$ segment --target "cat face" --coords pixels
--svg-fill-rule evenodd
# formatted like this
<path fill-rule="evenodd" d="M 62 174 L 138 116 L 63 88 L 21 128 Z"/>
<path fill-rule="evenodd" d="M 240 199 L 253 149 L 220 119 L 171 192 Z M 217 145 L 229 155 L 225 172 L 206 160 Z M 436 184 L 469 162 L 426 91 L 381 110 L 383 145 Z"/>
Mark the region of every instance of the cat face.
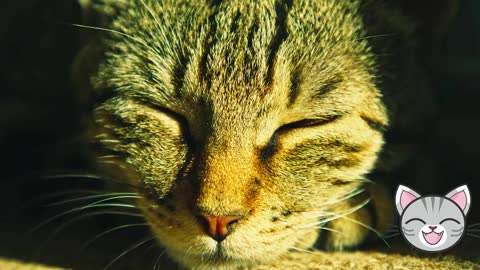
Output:
<path fill-rule="evenodd" d="M 275 258 L 296 246 L 312 246 L 320 219 L 335 217 L 332 206 L 354 192 L 365 175 L 372 169 L 383 142 L 383 128 L 388 122 L 380 94 L 375 85 L 375 74 L 373 57 L 366 42 L 361 18 L 354 11 L 358 9 L 357 1 L 212 1 L 109 1 L 108 12 L 117 12 L 108 27 L 126 35 L 112 34 L 104 39 L 104 59 L 92 81 L 97 92 L 106 97 L 95 110 L 97 148 L 101 165 L 111 174 L 141 187 L 142 198 L 138 202 L 159 241 L 174 258 L 188 266 L 197 268 L 247 266 Z"/>
<path fill-rule="evenodd" d="M 439 196 L 420 196 L 414 191 L 404 186 L 400 186 L 397 191 L 396 200 L 397 209 L 401 217 L 401 233 L 408 242 L 417 248 L 425 251 L 434 252 L 443 251 L 455 245 L 462 237 L 465 231 L 465 227 L 466 223 L 465 218 L 470 206 L 470 194 L 467 186 L 462 186 L 451 191 L 445 197 Z"/>

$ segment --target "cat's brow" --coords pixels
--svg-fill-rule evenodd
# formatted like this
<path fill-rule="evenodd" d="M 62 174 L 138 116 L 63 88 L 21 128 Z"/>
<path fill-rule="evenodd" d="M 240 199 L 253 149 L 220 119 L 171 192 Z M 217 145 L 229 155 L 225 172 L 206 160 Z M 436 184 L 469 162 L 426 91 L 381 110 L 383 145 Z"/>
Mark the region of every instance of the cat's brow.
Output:
<path fill-rule="evenodd" d="M 441 208 L 444 201 L 444 199 L 441 199 L 439 204 L 438 211 L 439 213 L 441 210 Z"/>
<path fill-rule="evenodd" d="M 269 47 L 270 47 L 270 52 L 268 56 L 267 63 L 268 67 L 266 80 L 267 84 L 271 85 L 274 72 L 274 62 L 278 51 L 283 42 L 287 39 L 288 35 L 287 26 L 287 19 L 289 11 L 292 8 L 293 2 L 292 0 L 286 0 L 284 6 L 278 0 L 275 4 L 275 11 L 276 15 L 275 22 L 276 29 L 277 29 Z"/>
<path fill-rule="evenodd" d="M 435 202 L 436 197 L 435 199 L 435 197 L 431 197 L 432 208 L 432 212 L 434 212 Z"/>
<path fill-rule="evenodd" d="M 427 198 L 422 198 L 421 201 L 422 202 L 424 206 L 426 211 L 428 212 L 427 204 L 426 199 Z"/>

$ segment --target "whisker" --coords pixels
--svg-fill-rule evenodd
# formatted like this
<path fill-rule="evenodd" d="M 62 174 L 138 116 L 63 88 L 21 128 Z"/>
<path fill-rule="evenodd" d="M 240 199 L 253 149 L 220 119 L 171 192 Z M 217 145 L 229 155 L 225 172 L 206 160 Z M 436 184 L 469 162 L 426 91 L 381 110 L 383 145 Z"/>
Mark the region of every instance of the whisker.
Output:
<path fill-rule="evenodd" d="M 159 262 L 162 256 L 165 254 L 166 250 L 164 249 L 159 255 L 156 260 L 155 262 L 152 270 L 157 270 L 159 266 Z"/>
<path fill-rule="evenodd" d="M 148 45 L 143 41 L 131 35 L 116 30 L 99 27 L 72 23 L 70 25 L 75 27 L 87 29 L 92 30 L 102 31 L 119 35 L 123 36 L 135 41 L 140 44 L 153 51 L 155 51 Z"/>
<path fill-rule="evenodd" d="M 141 189 L 141 187 L 130 183 L 127 183 L 99 175 L 87 173 L 68 173 L 64 174 L 53 174 L 40 176 L 41 179 L 48 180 L 54 180 L 75 179 L 79 179 L 96 180 L 110 182 L 127 186 L 136 189 Z"/>
<path fill-rule="evenodd" d="M 109 268 L 116 262 L 121 258 L 132 251 L 144 244 L 155 239 L 155 237 L 154 236 L 150 236 L 136 243 L 123 252 L 109 263 L 108 265 L 103 268 L 103 270 L 107 270 Z"/>
<path fill-rule="evenodd" d="M 42 244 L 41 250 L 45 246 L 57 235 L 63 230 L 72 224 L 76 222 L 90 217 L 102 215 L 107 214 L 113 214 L 113 213 L 117 214 L 121 213 L 121 215 L 128 216 L 142 217 L 142 215 L 125 212 L 115 211 L 98 211 L 96 212 L 79 215 L 65 222 L 57 227 L 57 229 L 52 232 L 49 237 L 45 240 L 43 246 Z"/>
<path fill-rule="evenodd" d="M 324 219 L 322 219 L 318 222 L 308 224 L 302 227 L 299 227 L 299 229 L 307 228 L 311 226 L 321 225 L 331 221 L 335 220 L 339 218 L 342 218 L 362 208 L 371 201 L 370 200 L 369 198 L 362 203 L 356 206 L 341 212 L 337 213 L 332 213 L 328 216 L 332 216 L 332 217 Z"/>
<path fill-rule="evenodd" d="M 316 253 L 310 250 L 299 248 L 295 247 L 291 247 L 290 250 L 293 250 L 298 251 L 304 253 L 313 254 Z"/>
<path fill-rule="evenodd" d="M 185 252 L 183 258 L 184 260 L 186 258 L 193 247 L 193 245 L 190 245 Z"/>
<path fill-rule="evenodd" d="M 385 239 L 384 239 L 379 231 L 373 228 L 372 227 L 361 222 L 352 218 L 346 217 L 342 217 L 350 221 L 362 226 L 367 229 L 375 233 L 390 249 L 391 247 Z"/>
<path fill-rule="evenodd" d="M 340 202 L 347 200 L 355 196 L 360 194 L 366 190 L 360 187 L 357 187 L 350 191 L 349 191 L 340 197 L 330 201 L 326 201 L 323 205 L 323 206 L 327 206 L 339 203 Z M 299 211 L 291 211 L 294 212 L 318 212 L 323 213 L 322 211 L 316 210 L 310 210 L 304 211 L 306 210 L 303 210 Z"/>
<path fill-rule="evenodd" d="M 104 202 L 120 199 L 128 199 L 132 198 L 133 199 L 137 199 L 142 198 L 141 196 L 137 195 L 124 195 L 120 196 L 117 196 L 104 199 L 94 202 L 86 206 L 87 209 L 88 207 L 103 203 Z"/>
<path fill-rule="evenodd" d="M 151 250 L 158 247 L 158 244 L 155 242 L 154 242 L 151 244 L 146 248 L 145 249 L 143 253 L 143 255 L 144 255 L 148 254 Z M 147 223 L 146 226 L 149 226 Z"/>
<path fill-rule="evenodd" d="M 26 202 L 21 205 L 18 209 L 22 209 L 27 208 L 33 204 L 39 202 L 53 198 L 58 197 L 65 196 L 63 195 L 80 194 L 96 194 L 103 193 L 100 191 L 81 189 L 75 189 L 73 190 L 64 191 L 58 192 L 50 193 L 35 197 Z"/>
<path fill-rule="evenodd" d="M 149 224 L 147 223 L 133 223 L 135 224 L 130 224 L 118 226 L 105 231 L 88 240 L 85 244 L 80 247 L 80 251 L 84 250 L 96 241 L 102 237 L 113 232 L 123 229 L 127 228 L 145 226 L 149 226 Z"/>
<path fill-rule="evenodd" d="M 142 0 L 140 0 L 140 1 L 145 8 L 154 20 L 158 29 L 161 30 L 161 25 L 157 17 L 149 6 Z"/>
<path fill-rule="evenodd" d="M 32 233 L 44 226 L 59 218 L 72 213 L 98 207 L 120 207 L 132 209 L 138 209 L 136 206 L 128 204 L 112 203 L 108 204 L 93 204 L 85 206 L 75 208 L 61 213 L 49 218 L 43 222 L 42 222 L 29 231 L 29 233 Z"/>
<path fill-rule="evenodd" d="M 103 156 L 96 157 L 97 160 L 106 159 L 115 159 L 119 157 L 116 155 L 105 155 Z"/>
<path fill-rule="evenodd" d="M 367 36 L 357 39 L 356 40 L 356 41 L 360 41 L 370 39 L 377 38 L 386 37 L 390 37 L 396 35 L 392 33 L 390 34 L 380 34 Z"/>
<path fill-rule="evenodd" d="M 123 195 L 126 196 L 131 196 L 135 195 L 139 196 L 135 193 L 124 192 L 122 193 L 111 193 L 96 195 L 89 196 L 76 198 L 65 200 L 49 204 L 45 205 L 45 207 L 50 207 L 62 205 L 70 203 L 75 202 L 83 201 L 93 199 L 106 197 Z M 114 198 L 111 199 L 119 198 L 123 198 L 121 197 L 116 197 Z"/>
<path fill-rule="evenodd" d="M 467 232 L 466 235 L 471 236 L 469 237 L 480 238 L 480 236 L 478 235 L 472 234 Z"/>
<path fill-rule="evenodd" d="M 46 179 L 67 179 L 72 178 L 70 179 L 81 178 L 87 179 L 102 180 L 106 180 L 103 177 L 95 174 L 85 173 L 66 173 L 64 174 L 50 174 L 41 176 L 41 178 Z"/>
<path fill-rule="evenodd" d="M 366 190 L 362 188 L 357 188 L 352 191 L 354 192 L 349 192 L 337 199 L 329 202 L 328 201 L 323 205 L 326 206 L 336 204 L 347 200 L 360 194 L 364 192 Z"/>
<path fill-rule="evenodd" d="M 328 231 L 337 233 L 342 234 L 344 234 L 344 232 L 336 230 L 331 228 L 325 227 L 319 227 L 315 228 L 318 229 Z"/>
<path fill-rule="evenodd" d="M 55 170 L 47 172 L 41 171 L 27 174 L 23 175 L 10 179 L 13 182 L 18 183 L 19 186 L 21 186 L 32 183 L 32 182 L 38 185 L 39 181 L 50 180 L 55 180 L 62 179 L 60 180 L 69 179 L 74 179 L 78 178 L 107 181 L 114 181 L 93 173 L 77 172 L 77 169 L 63 169 L 59 171 Z M 68 174 L 63 172 L 68 171 Z"/>

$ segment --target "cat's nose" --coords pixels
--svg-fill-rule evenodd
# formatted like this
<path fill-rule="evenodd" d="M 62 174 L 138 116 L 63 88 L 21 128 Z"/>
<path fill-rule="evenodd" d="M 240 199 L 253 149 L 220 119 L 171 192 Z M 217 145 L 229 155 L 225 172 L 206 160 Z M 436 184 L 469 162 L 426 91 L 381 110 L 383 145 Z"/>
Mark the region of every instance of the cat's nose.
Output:
<path fill-rule="evenodd" d="M 233 227 L 243 216 L 239 215 L 231 216 L 214 216 L 205 214 L 201 214 L 197 216 L 201 225 L 203 226 L 205 231 L 209 235 L 215 240 L 219 242 L 223 241 L 230 233 L 232 231 Z"/>
<path fill-rule="evenodd" d="M 438 226 L 428 226 L 433 232 L 437 227 Z"/>

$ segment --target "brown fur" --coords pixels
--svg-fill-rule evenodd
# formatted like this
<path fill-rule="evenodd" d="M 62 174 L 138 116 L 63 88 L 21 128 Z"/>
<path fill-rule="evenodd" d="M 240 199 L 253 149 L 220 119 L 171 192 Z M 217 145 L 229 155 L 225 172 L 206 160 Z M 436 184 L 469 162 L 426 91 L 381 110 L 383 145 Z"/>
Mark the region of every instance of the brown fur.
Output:
<path fill-rule="evenodd" d="M 180 264 L 198 269 L 224 269 L 265 263 L 280 257 L 293 248 L 308 248 L 314 244 L 323 225 L 336 232 L 328 235 L 327 247 L 333 249 L 355 246 L 367 238 L 374 214 L 363 207 L 370 197 L 360 191 L 365 190 L 366 174 L 373 169 L 384 141 L 383 134 L 389 122 L 385 105 L 395 104 L 394 98 L 400 95 L 413 96 L 409 91 L 399 94 L 398 83 L 403 83 L 406 75 L 393 69 L 410 61 L 415 56 L 403 54 L 413 45 L 405 43 L 371 41 L 372 36 L 388 29 L 397 32 L 396 40 L 408 40 L 412 28 L 402 16 L 366 2 L 353 1 L 161 1 L 147 0 L 105 1 L 94 6 L 102 16 L 101 26 L 105 27 L 77 61 L 76 81 L 85 89 L 90 87 L 99 99 L 95 111 L 95 140 L 100 164 L 115 177 L 142 187 L 138 203 L 159 241 Z M 207 235 L 196 217 L 200 212 L 220 216 L 238 215 L 243 217 L 220 247 Z M 370 188 L 374 207 L 379 208 L 377 228 L 384 228 L 390 223 L 393 212 L 388 210 L 388 196 L 382 196 L 381 186 Z M 393 118 L 392 126 L 409 126 L 410 122 Z M 403 109 L 392 105 L 393 116 Z M 92 57 L 101 61 L 87 64 Z"/>

